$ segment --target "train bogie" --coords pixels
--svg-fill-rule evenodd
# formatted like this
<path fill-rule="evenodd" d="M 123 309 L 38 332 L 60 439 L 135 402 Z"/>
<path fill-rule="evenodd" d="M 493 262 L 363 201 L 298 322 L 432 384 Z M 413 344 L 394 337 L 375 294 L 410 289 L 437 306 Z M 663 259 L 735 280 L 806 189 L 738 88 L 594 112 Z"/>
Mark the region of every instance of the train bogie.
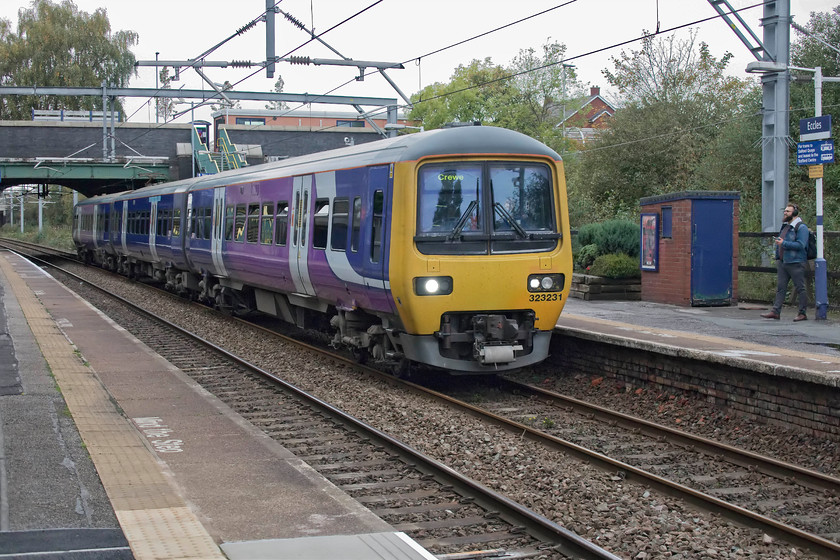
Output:
<path fill-rule="evenodd" d="M 413 361 L 468 374 L 523 367 L 546 358 L 551 332 L 568 294 L 571 260 L 562 163 L 554 152 L 528 137 L 503 129 L 474 127 L 427 132 L 146 189 L 79 204 L 74 235 L 80 253 L 118 261 L 120 270 L 156 277 L 171 289 L 230 311 L 260 310 L 301 326 L 334 329 L 334 343 L 350 347 L 359 358 L 398 363 Z M 108 216 L 109 227 L 95 224 L 99 214 Z"/>

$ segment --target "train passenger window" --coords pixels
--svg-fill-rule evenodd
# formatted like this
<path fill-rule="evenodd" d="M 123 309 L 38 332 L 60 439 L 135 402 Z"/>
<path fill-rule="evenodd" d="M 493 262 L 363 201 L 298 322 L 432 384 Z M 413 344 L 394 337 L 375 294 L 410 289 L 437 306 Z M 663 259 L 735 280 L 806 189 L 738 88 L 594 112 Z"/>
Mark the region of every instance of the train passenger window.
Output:
<path fill-rule="evenodd" d="M 236 205 L 234 228 L 234 240 L 241 243 L 244 239 L 246 220 L 246 207 L 243 203 L 239 205 Z"/>
<path fill-rule="evenodd" d="M 234 226 L 235 208 L 232 206 L 227 206 L 225 209 L 225 232 L 224 239 L 229 241 L 233 241 L 234 230 Z"/>
<path fill-rule="evenodd" d="M 288 201 L 280 201 L 277 205 L 277 211 L 275 225 L 275 244 L 279 246 L 284 246 L 287 244 L 288 228 Z"/>
<path fill-rule="evenodd" d="M 360 235 L 361 221 L 361 209 L 362 211 L 361 197 L 355 197 L 353 201 L 353 209 L 351 233 L 351 252 L 358 252 Z"/>
<path fill-rule="evenodd" d="M 247 243 L 257 243 L 259 236 L 260 208 L 260 204 L 248 204 L 247 229 Z"/>
<path fill-rule="evenodd" d="M 262 209 L 260 217 L 261 224 L 260 235 L 260 244 L 271 244 L 273 239 L 274 202 L 262 203 Z"/>
<path fill-rule="evenodd" d="M 346 198 L 335 198 L 333 205 L 332 230 L 331 233 L 330 245 L 332 250 L 346 251 L 349 221 L 349 200 Z"/>
<path fill-rule="evenodd" d="M 384 195 L 382 190 L 377 190 L 374 192 L 373 203 L 371 241 L 371 262 L 375 263 L 379 262 L 381 255 L 381 247 L 383 239 L 383 224 L 384 202 Z"/>
<path fill-rule="evenodd" d="M 299 243 L 299 227 L 298 227 L 300 220 L 301 213 L 300 200 L 300 192 L 295 194 L 294 206 L 295 212 L 293 215 L 294 217 L 292 225 L 292 244 L 293 246 Z"/>
<path fill-rule="evenodd" d="M 324 249 L 327 247 L 329 220 L 329 199 L 316 199 L 314 216 L 313 233 L 313 248 Z"/>
<path fill-rule="evenodd" d="M 142 234 L 145 235 L 149 235 L 151 231 L 151 213 L 147 211 L 142 213 L 142 229 L 143 227 Z"/>
<path fill-rule="evenodd" d="M 174 209 L 172 216 L 172 230 L 171 234 L 174 236 L 180 236 L 181 220 L 181 209 Z"/>

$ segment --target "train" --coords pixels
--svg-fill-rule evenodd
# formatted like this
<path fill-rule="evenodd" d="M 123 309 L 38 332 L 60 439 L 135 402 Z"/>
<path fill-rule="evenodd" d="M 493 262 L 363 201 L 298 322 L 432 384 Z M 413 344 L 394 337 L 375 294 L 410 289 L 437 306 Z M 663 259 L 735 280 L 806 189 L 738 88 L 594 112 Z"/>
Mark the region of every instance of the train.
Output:
<path fill-rule="evenodd" d="M 263 312 L 303 328 L 330 332 L 333 344 L 350 350 L 357 360 L 381 363 L 399 374 L 418 364 L 457 374 L 477 374 L 513 370 L 538 363 L 548 356 L 551 334 L 568 297 L 572 270 L 572 253 L 563 162 L 555 151 L 525 134 L 494 126 L 453 126 L 363 144 L 81 200 L 74 208 L 73 239 L 80 259 L 133 278 L 150 278 L 165 284 L 167 289 L 230 313 Z"/>

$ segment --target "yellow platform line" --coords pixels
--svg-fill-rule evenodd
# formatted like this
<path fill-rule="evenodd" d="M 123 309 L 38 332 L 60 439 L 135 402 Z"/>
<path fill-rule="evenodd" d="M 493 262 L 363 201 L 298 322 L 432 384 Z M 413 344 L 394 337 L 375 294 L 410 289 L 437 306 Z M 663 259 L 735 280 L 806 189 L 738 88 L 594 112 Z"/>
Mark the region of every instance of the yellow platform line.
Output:
<path fill-rule="evenodd" d="M 129 420 L 122 415 L 91 367 L 83 363 L 73 346 L 23 279 L 18 275 L 7 254 L 0 256 L 0 269 L 11 287 L 61 391 L 85 445 L 92 459 L 134 556 L 137 560 L 156 559 L 226 559 L 224 555 L 199 521 L 163 475 L 154 455 L 147 447 L 144 439 Z"/>

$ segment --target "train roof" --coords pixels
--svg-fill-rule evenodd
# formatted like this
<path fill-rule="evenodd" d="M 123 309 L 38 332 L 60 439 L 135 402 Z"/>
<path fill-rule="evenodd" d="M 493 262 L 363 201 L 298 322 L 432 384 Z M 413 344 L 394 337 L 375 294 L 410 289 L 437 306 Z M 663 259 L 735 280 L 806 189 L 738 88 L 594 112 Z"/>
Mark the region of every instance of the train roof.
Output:
<path fill-rule="evenodd" d="M 279 175 L 288 176 L 406 161 L 414 161 L 428 157 L 455 155 L 528 155 L 546 157 L 556 161 L 561 159 L 557 153 L 542 143 L 524 134 L 504 128 L 489 126 L 459 126 L 410 134 L 327 151 L 319 152 L 211 175 L 158 184 L 110 196 L 126 199 L 189 191 L 241 183 L 269 180 Z M 91 204 L 111 201 L 103 197 L 88 199 Z"/>

